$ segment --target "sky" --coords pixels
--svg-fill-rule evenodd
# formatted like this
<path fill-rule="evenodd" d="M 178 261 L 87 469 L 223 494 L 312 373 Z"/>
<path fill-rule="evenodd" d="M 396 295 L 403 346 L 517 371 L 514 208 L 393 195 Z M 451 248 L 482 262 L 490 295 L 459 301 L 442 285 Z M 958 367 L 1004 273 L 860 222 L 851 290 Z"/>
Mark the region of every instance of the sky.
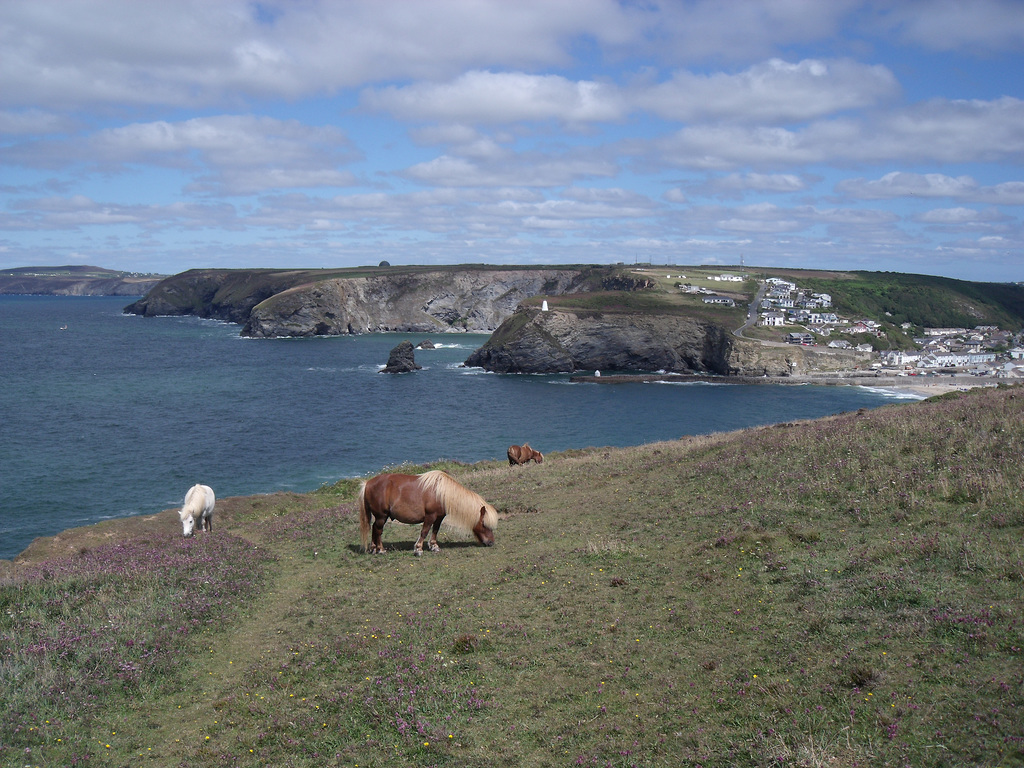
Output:
<path fill-rule="evenodd" d="M 638 263 L 907 272 L 982 281 L 1024 281 L 1024 0 L 283 0 L 0 0 L 0 267 L 84 264 L 137 272 L 172 274 L 193 268 L 329 267 L 479 263 L 509 265 Z"/>

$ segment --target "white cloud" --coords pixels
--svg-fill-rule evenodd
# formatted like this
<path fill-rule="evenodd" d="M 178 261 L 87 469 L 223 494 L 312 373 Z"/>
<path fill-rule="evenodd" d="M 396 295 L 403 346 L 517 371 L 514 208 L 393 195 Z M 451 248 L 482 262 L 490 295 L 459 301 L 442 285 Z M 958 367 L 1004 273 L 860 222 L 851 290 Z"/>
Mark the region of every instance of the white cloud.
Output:
<path fill-rule="evenodd" d="M 746 165 L 758 169 L 826 164 L 909 162 L 922 163 L 1019 162 L 1024 156 L 1024 101 L 1010 96 L 994 100 L 953 101 L 940 99 L 877 116 L 820 120 L 798 129 L 776 127 L 711 124 L 687 126 L 672 135 L 649 142 L 634 141 L 626 150 L 651 164 L 667 162 L 675 166 L 711 170 L 729 170 Z"/>
<path fill-rule="evenodd" d="M 639 218 L 649 217 L 656 211 L 656 207 L 650 201 L 635 197 L 627 204 L 615 204 L 606 200 L 557 199 L 531 203 L 504 201 L 486 208 L 488 212 L 523 220 L 529 219 L 559 221 L 576 221 L 596 219 Z"/>
<path fill-rule="evenodd" d="M 949 223 L 957 224 L 974 223 L 980 219 L 980 214 L 977 210 L 961 207 L 956 208 L 934 209 L 923 214 L 917 218 L 921 221 L 930 223 L 951 224 Z"/>
<path fill-rule="evenodd" d="M 824 3 L 813 0 L 754 0 L 750 2 L 722 2 L 718 0 L 689 0 L 685 2 L 661 2 L 651 6 L 656 9 L 656 17 L 647 33 L 647 45 L 657 47 L 665 58 L 676 61 L 690 61 L 708 58 L 729 61 L 771 57 L 780 49 L 801 43 L 835 38 L 843 18 L 861 4 L 850 0 L 830 0 Z"/>
<path fill-rule="evenodd" d="M 505 187 L 509 186 L 544 187 L 557 187 L 571 184 L 580 179 L 613 177 L 617 171 L 616 164 L 597 158 L 544 156 L 527 157 L 517 156 L 514 160 L 503 157 L 501 162 L 495 163 L 474 162 L 466 158 L 444 155 L 427 162 L 417 164 L 404 171 L 403 175 L 420 183 L 448 187 Z"/>
<path fill-rule="evenodd" d="M 644 78 L 626 87 L 591 80 L 573 81 L 561 76 L 470 71 L 447 83 L 423 83 L 364 90 L 361 100 L 363 107 L 405 120 L 479 124 L 555 120 L 571 124 L 619 121 L 634 113 L 645 112 L 676 122 L 719 120 L 775 124 L 800 122 L 851 109 L 873 106 L 892 99 L 900 90 L 890 70 L 846 60 L 831 61 L 805 60 L 793 64 L 774 58 L 737 74 L 717 73 L 709 75 L 678 71 L 667 81 L 650 85 Z"/>
<path fill-rule="evenodd" d="M 845 180 L 836 185 L 837 190 L 852 197 L 862 199 L 883 199 L 901 197 L 960 197 L 972 194 L 977 190 L 978 185 L 973 178 L 966 176 L 955 178 L 936 173 L 924 174 L 897 171 L 888 173 L 876 180 L 871 181 L 861 178 Z"/>
<path fill-rule="evenodd" d="M 848 60 L 826 61 L 808 59 L 792 64 L 777 58 L 756 65 L 739 74 L 716 73 L 708 75 L 679 71 L 668 81 L 643 90 L 632 99 L 636 104 L 663 118 L 683 122 L 698 120 L 722 120 L 755 123 L 781 124 L 804 121 L 846 110 L 873 106 L 891 99 L 899 93 L 899 87 L 892 73 L 883 66 L 862 64 Z"/>
<path fill-rule="evenodd" d="M 780 219 L 767 220 L 759 219 L 749 219 L 734 217 L 717 222 L 717 227 L 723 231 L 732 232 L 760 233 L 762 234 L 771 233 L 794 232 L 805 228 L 805 226 L 794 220 Z"/>
<path fill-rule="evenodd" d="M 883 25 L 891 29 L 904 40 L 933 50 L 948 51 L 966 48 L 989 54 L 993 49 L 1020 50 L 1024 44 L 1024 17 L 1019 0 L 972 0 L 968 3 L 957 0 L 902 0 L 883 11 L 880 18 Z"/>
<path fill-rule="evenodd" d="M 938 269 L 984 247 L 980 234 L 1019 244 L 1024 180 L 1024 94 L 1012 78 L 1024 51 L 1019 0 L 875 2 L 871 0 L 649 0 L 430 0 L 179 0 L 169 3 L 122 0 L 25 0 L 0 3 L 0 220 L 4 262 L 86 253 L 92 262 L 115 266 L 134 253 L 190 265 L 314 263 L 501 261 L 632 260 L 638 251 L 733 264 L 741 250 L 749 262 L 894 268 L 899 258 Z M 1002 271 L 1020 280 L 1020 253 L 1010 254 Z M 943 50 L 942 60 L 920 55 Z"/>
<path fill-rule="evenodd" d="M 84 195 L 19 200 L 11 206 L 13 215 L 0 214 L 0 229 L 78 230 L 84 227 L 119 225 L 131 225 L 148 231 L 170 227 L 181 230 L 200 229 L 210 227 L 229 228 L 236 223 L 236 211 L 232 206 L 221 203 L 208 204 L 176 203 L 165 205 L 146 205 L 100 202 Z"/>
<path fill-rule="evenodd" d="M 1024 182 L 1004 182 L 990 186 L 982 186 L 971 176 L 952 177 L 939 173 L 923 174 L 895 171 L 874 180 L 856 178 L 843 181 L 836 185 L 836 190 L 853 198 L 864 199 L 886 199 L 906 197 L 931 198 L 949 198 L 970 202 L 978 202 L 999 205 L 1024 205 Z"/>
<path fill-rule="evenodd" d="M 350 172 L 339 170 L 338 166 L 356 159 L 358 155 L 342 131 L 330 126 L 309 126 L 296 121 L 283 121 L 265 117 L 227 115 L 192 119 L 180 122 L 161 121 L 131 124 L 116 128 L 102 130 L 84 138 L 47 140 L 11 145 L 0 149 L 0 159 L 11 164 L 42 168 L 74 166 L 80 164 L 107 172 L 135 165 L 148 165 L 188 170 L 197 176 L 191 187 L 193 191 L 246 194 L 277 188 L 351 185 L 355 179 Z"/>
<path fill-rule="evenodd" d="M 553 119 L 571 123 L 619 120 L 624 115 L 625 105 L 616 87 L 591 81 L 572 81 L 557 75 L 534 76 L 521 73 L 498 73 L 472 70 L 449 83 L 421 83 L 399 88 L 394 86 L 363 93 L 362 102 L 367 108 L 387 112 L 401 119 L 464 123 L 501 123 L 527 120 L 538 121 Z"/>
<path fill-rule="evenodd" d="M 744 193 L 750 191 L 766 193 L 794 193 L 804 191 L 807 187 L 807 183 L 804 178 L 796 174 L 769 174 L 753 173 L 735 173 L 729 174 L 723 177 L 713 177 L 703 184 L 695 186 L 699 190 L 712 195 L 725 195 L 740 196 Z"/>
<path fill-rule="evenodd" d="M 478 0 L 438 0 L 402 3 L 400 11 L 390 13 L 376 0 L 363 0 L 263 3 L 273 11 L 267 20 L 259 5 L 242 0 L 180 0 L 170 3 L 123 0 L 34 0 L 30 3 L 5 3 L 0 16 L 0 46 L 5 52 L 0 68 L 0 103 L 70 105 L 93 104 L 174 105 L 207 105 L 224 99 L 277 97 L 294 98 L 396 79 L 449 77 L 481 65 L 516 68 L 567 63 L 564 40 L 582 34 L 603 45 L 616 46 L 640 42 L 645 24 L 657 22 L 657 14 L 636 12 L 611 0 L 589 0 L 584 3 L 551 3 L 546 0 Z"/>

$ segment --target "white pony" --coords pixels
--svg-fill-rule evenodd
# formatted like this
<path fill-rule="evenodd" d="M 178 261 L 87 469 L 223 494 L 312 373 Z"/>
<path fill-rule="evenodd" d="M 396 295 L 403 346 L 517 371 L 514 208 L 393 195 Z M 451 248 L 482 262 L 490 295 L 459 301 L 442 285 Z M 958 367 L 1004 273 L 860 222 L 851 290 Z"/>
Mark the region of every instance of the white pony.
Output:
<path fill-rule="evenodd" d="M 182 508 L 178 511 L 183 527 L 183 537 L 190 537 L 194 532 L 197 518 L 200 523 L 199 531 L 212 531 L 212 520 L 215 504 L 215 496 L 211 487 L 205 485 L 196 484 L 187 492 Z"/>

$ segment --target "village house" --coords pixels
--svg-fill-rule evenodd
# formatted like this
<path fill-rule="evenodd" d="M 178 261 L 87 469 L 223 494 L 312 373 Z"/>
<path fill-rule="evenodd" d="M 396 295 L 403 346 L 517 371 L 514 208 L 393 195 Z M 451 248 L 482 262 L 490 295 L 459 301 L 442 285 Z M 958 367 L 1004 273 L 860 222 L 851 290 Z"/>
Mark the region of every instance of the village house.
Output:
<path fill-rule="evenodd" d="M 946 353 L 930 353 L 921 357 L 917 364 L 917 368 L 947 368 L 966 367 L 969 361 L 968 356 L 955 354 L 951 352 Z"/>
<path fill-rule="evenodd" d="M 728 306 L 730 307 L 735 306 L 735 302 L 732 298 L 716 295 L 712 295 L 703 297 L 703 302 L 707 304 L 715 304 Z"/>
<path fill-rule="evenodd" d="M 920 352 L 910 352 L 902 350 L 885 350 L 880 353 L 880 358 L 883 364 L 890 367 L 903 367 L 917 364 L 921 357 Z"/>
<path fill-rule="evenodd" d="M 1024 380 L 1024 366 L 1013 362 L 1007 362 L 1002 365 L 997 367 L 993 371 L 993 376 L 1000 379 L 1010 379 L 1018 381 Z"/>
<path fill-rule="evenodd" d="M 759 316 L 758 325 L 766 327 L 780 327 L 786 324 L 786 317 L 785 313 L 777 311 L 769 311 L 763 313 Z"/>

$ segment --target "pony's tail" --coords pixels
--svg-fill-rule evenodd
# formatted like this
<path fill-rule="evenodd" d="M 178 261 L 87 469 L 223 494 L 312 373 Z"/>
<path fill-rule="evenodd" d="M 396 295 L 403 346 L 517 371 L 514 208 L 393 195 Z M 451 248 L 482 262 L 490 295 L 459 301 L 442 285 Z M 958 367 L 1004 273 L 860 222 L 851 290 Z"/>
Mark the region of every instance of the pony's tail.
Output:
<path fill-rule="evenodd" d="M 370 539 L 371 529 L 370 514 L 365 505 L 365 493 L 366 481 L 361 484 L 358 496 L 358 503 L 360 526 L 360 534 L 363 551 L 368 551 Z"/>

